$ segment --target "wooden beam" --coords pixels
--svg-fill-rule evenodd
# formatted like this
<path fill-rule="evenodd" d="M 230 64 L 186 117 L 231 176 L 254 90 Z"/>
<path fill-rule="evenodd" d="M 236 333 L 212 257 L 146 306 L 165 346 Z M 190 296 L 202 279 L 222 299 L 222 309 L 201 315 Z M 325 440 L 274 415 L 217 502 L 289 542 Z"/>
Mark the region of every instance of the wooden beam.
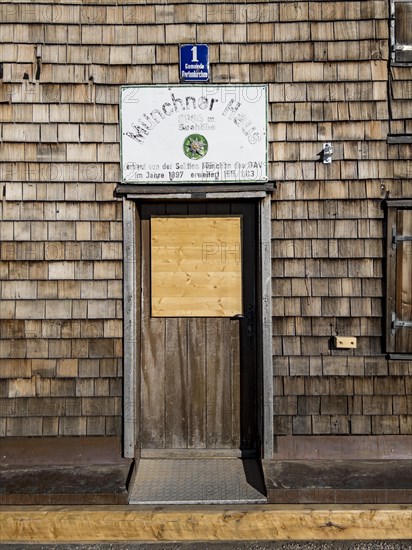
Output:
<path fill-rule="evenodd" d="M 232 193 L 240 193 L 247 192 L 256 193 L 256 196 L 261 196 L 261 194 L 272 193 L 274 190 L 274 182 L 269 182 L 263 185 L 255 184 L 250 184 L 208 185 L 153 185 L 131 184 L 119 184 L 116 189 L 116 195 L 136 195 L 153 194 L 162 199 L 164 194 L 178 194 L 182 193 L 191 195 L 193 193 L 208 193 L 212 191 L 214 193 L 226 194 L 232 196 Z"/>
<path fill-rule="evenodd" d="M 334 435 L 323 436 L 318 434 L 309 436 L 276 436 L 276 447 L 271 458 L 276 461 L 323 460 L 382 460 L 411 461 L 412 435 L 347 436 L 343 437 Z"/>
<path fill-rule="evenodd" d="M 259 204 L 259 242 L 260 248 L 259 257 L 260 265 L 258 271 L 260 274 L 260 289 L 259 287 L 261 313 L 260 314 L 260 346 L 261 350 L 260 363 L 260 367 L 263 371 L 260 379 L 262 380 L 263 424 L 262 434 L 263 450 L 263 458 L 269 459 L 272 458 L 274 448 L 273 427 L 273 397 L 274 393 L 273 382 L 272 339 L 272 286 L 271 265 L 272 261 L 271 254 L 271 198 L 268 194 Z"/>
<path fill-rule="evenodd" d="M 230 507 L 218 506 L 177 506 L 152 508 L 133 506 L 29 506 L 3 507 L 0 513 L 0 537 L 3 542 L 49 542 L 112 541 L 201 541 L 224 540 L 381 540 L 409 539 L 411 535 L 412 515 L 411 506 L 370 506 L 366 505 L 330 507 L 293 505 L 285 506 L 274 505 Z"/>
<path fill-rule="evenodd" d="M 139 286 L 140 272 L 140 257 L 137 257 L 137 238 L 141 235 L 136 233 L 136 225 L 139 232 L 141 224 L 136 224 L 136 204 L 123 198 L 123 233 L 124 237 L 123 244 L 124 264 L 128 268 L 124 270 L 123 301 L 124 329 L 124 375 L 123 420 L 124 456 L 130 458 L 134 457 L 135 448 L 139 423 L 139 413 L 136 403 L 139 367 L 137 350 L 140 344 L 140 326 L 138 322 L 139 317 L 136 313 L 141 306 L 137 302 L 137 296 L 141 296 L 135 289 Z"/>

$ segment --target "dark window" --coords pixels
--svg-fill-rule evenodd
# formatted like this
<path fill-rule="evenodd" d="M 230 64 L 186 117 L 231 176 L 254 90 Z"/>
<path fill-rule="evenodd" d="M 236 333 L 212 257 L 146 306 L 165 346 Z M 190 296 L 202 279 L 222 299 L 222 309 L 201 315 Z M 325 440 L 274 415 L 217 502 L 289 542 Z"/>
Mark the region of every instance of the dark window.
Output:
<path fill-rule="evenodd" d="M 412 0 L 391 0 L 391 10 L 392 24 L 391 28 L 392 32 L 392 61 L 396 63 L 412 63 Z"/>
<path fill-rule="evenodd" d="M 386 302 L 387 306 L 386 317 L 387 321 L 386 336 L 387 352 L 395 354 L 412 354 L 412 200 L 396 200 L 387 202 L 387 285 Z"/>

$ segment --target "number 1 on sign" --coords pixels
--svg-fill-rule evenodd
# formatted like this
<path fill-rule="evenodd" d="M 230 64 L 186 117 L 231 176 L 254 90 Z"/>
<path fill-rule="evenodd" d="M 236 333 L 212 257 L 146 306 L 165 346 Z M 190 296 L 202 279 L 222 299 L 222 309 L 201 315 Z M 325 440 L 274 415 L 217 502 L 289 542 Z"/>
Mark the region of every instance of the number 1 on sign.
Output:
<path fill-rule="evenodd" d="M 192 53 L 192 61 L 193 63 L 197 63 L 198 62 L 197 53 L 197 46 L 193 46 L 191 49 Z"/>

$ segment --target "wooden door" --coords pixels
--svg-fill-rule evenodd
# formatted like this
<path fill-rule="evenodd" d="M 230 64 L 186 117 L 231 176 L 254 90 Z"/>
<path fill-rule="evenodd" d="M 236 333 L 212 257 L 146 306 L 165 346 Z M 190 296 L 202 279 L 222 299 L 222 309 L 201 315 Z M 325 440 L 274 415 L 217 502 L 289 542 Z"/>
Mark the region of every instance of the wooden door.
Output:
<path fill-rule="evenodd" d="M 140 207 L 141 231 L 141 330 L 140 439 L 138 443 L 144 455 L 149 456 L 152 449 L 154 456 L 171 455 L 179 450 L 184 455 L 188 450 L 211 453 L 256 449 L 257 445 L 256 312 L 255 272 L 256 266 L 256 204 L 241 202 L 174 203 L 142 203 Z M 151 305 L 151 269 L 150 246 L 151 217 L 162 216 L 242 216 L 242 296 L 243 318 L 217 317 L 153 317 Z"/>

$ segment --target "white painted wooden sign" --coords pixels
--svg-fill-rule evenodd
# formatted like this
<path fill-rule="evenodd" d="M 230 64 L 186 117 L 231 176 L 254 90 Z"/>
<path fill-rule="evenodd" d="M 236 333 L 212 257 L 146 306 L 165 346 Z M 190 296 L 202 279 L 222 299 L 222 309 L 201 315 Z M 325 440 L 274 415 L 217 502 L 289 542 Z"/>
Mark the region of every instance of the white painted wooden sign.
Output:
<path fill-rule="evenodd" d="M 267 182 L 267 89 L 265 85 L 223 85 L 219 86 L 193 85 L 189 86 L 130 86 L 121 88 L 121 144 L 122 182 L 137 184 L 209 184 L 227 182 L 236 183 Z"/>

